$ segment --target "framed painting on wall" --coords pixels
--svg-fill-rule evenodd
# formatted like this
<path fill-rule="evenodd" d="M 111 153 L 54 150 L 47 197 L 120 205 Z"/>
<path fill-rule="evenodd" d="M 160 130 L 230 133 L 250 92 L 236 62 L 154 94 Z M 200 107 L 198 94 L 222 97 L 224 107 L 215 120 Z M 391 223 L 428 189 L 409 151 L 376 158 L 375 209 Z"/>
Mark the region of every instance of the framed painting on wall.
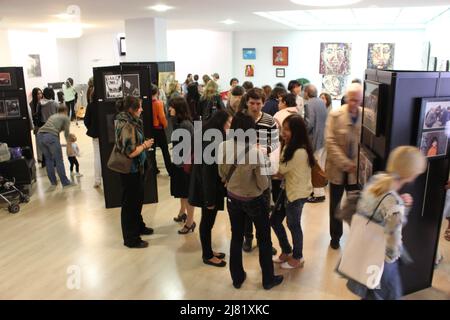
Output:
<path fill-rule="evenodd" d="M 166 96 L 169 92 L 169 87 L 171 83 L 175 82 L 175 72 L 159 72 L 158 78 L 159 80 L 158 87 L 163 90 L 166 94 Z"/>
<path fill-rule="evenodd" d="M 351 44 L 347 43 L 321 43 L 320 48 L 320 68 L 319 73 L 326 75 L 332 74 L 333 75 L 349 75 L 351 72 Z"/>
<path fill-rule="evenodd" d="M 330 94 L 333 99 L 340 99 L 343 97 L 346 86 L 348 80 L 348 76 L 334 75 L 323 75 L 322 83 L 322 87 L 323 91 L 329 94 Z"/>
<path fill-rule="evenodd" d="M 39 54 L 30 54 L 28 55 L 27 68 L 27 73 L 28 77 L 33 78 L 37 78 L 42 77 L 41 65 L 40 56 Z"/>
<path fill-rule="evenodd" d="M 244 48 L 243 51 L 243 59 L 246 60 L 255 60 L 256 58 L 256 49 L 254 48 Z"/>
<path fill-rule="evenodd" d="M 254 77 L 254 65 L 246 65 L 245 70 L 245 77 Z"/>
<path fill-rule="evenodd" d="M 279 78 L 285 78 L 285 69 L 283 68 L 276 68 L 276 77 Z"/>
<path fill-rule="evenodd" d="M 395 44 L 393 43 L 369 43 L 368 50 L 368 60 L 367 67 L 368 69 L 391 70 L 394 68 L 394 64 Z"/>
<path fill-rule="evenodd" d="M 289 62 L 289 48 L 287 47 L 273 47 L 273 65 L 278 66 L 288 66 Z"/>

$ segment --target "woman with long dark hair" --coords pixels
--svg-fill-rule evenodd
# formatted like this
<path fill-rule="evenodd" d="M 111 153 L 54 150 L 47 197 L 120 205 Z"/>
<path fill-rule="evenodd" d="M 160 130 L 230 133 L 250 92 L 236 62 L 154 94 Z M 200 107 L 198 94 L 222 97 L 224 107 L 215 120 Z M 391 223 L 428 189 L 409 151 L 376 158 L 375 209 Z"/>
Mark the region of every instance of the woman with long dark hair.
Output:
<path fill-rule="evenodd" d="M 194 164 L 191 175 L 189 198 L 189 203 L 194 206 L 202 208 L 201 209 L 200 238 L 203 252 L 202 257 L 205 264 L 223 268 L 227 263 L 223 260 L 226 254 L 222 253 L 213 252 L 211 244 L 211 232 L 215 222 L 218 211 L 224 211 L 224 199 L 226 195 L 225 187 L 218 173 L 218 166 L 216 160 L 211 164 L 207 164 L 203 159 L 202 164 Z M 230 128 L 231 122 L 231 116 L 225 111 L 221 111 L 216 112 L 208 122 L 203 125 L 203 134 L 210 130 L 217 130 L 221 133 L 221 138 L 212 142 L 215 146 L 213 154 L 207 154 L 216 159 L 216 151 L 220 143 L 226 140 L 226 131 Z M 210 144 L 210 142 L 203 142 L 203 152 Z"/>
<path fill-rule="evenodd" d="M 172 165 L 172 171 L 170 187 L 171 195 L 175 198 L 180 199 L 180 208 L 178 216 L 174 218 L 174 221 L 185 223 L 184 227 L 177 232 L 180 234 L 187 234 L 195 231 L 196 225 L 194 221 L 194 207 L 189 204 L 188 199 L 189 194 L 190 174 L 184 170 L 184 164 L 186 164 L 186 158 L 190 156 L 185 154 L 174 154 L 172 156 L 173 161 L 178 164 Z M 184 97 L 178 96 L 170 100 L 169 105 L 169 111 L 173 125 L 174 132 L 179 129 L 183 129 L 188 131 L 190 135 L 191 151 L 192 153 L 193 147 L 194 128 L 193 126 L 191 117 L 189 113 L 189 108 Z M 184 141 L 179 141 L 172 140 L 173 148 L 174 152 L 179 143 L 187 143 Z M 176 159 L 182 157 L 181 163 Z"/>
<path fill-rule="evenodd" d="M 193 121 L 196 121 L 200 119 L 200 114 L 198 114 L 198 106 L 200 99 L 200 95 L 198 85 L 197 83 L 193 82 L 188 85 L 187 88 L 186 100 L 189 106 L 189 110 Z"/>
<path fill-rule="evenodd" d="M 32 99 L 29 105 L 30 110 L 28 111 L 31 113 L 30 118 L 31 123 L 30 124 L 36 136 L 39 127 L 37 127 L 33 120 L 35 117 L 40 102 L 43 98 L 43 93 L 41 89 L 36 87 L 32 91 Z M 36 144 L 36 149 L 38 162 L 42 162 L 42 152 L 39 147 L 37 143 Z"/>
<path fill-rule="evenodd" d="M 314 153 L 307 132 L 307 128 L 303 118 L 299 115 L 291 115 L 284 120 L 281 133 L 282 137 L 282 148 L 280 160 L 279 173 L 285 179 L 285 210 L 276 210 L 271 219 L 271 224 L 276 234 L 279 241 L 282 253 L 275 262 L 282 263 L 280 268 L 287 269 L 301 268 L 304 264 L 303 253 L 303 235 L 301 225 L 301 216 L 303 207 L 308 197 L 312 192 L 311 171 L 315 163 Z M 287 218 L 287 224 L 292 236 L 293 242 L 293 249 L 289 243 L 285 229 L 282 223 L 285 217 Z"/>
<path fill-rule="evenodd" d="M 124 155 L 133 160 L 129 173 L 120 173 L 123 191 L 121 217 L 121 221 L 124 245 L 130 248 L 143 248 L 148 247 L 148 242 L 142 240 L 140 236 L 153 234 L 153 229 L 146 227 L 141 213 L 144 199 L 144 180 L 147 161 L 146 151 L 153 145 L 153 139 L 145 140 L 142 121 L 140 118 L 142 111 L 142 101 L 138 98 L 131 96 L 127 96 L 123 100 L 119 100 L 116 105 L 119 112 L 116 117 L 115 130 L 115 140 L 116 148 Z"/>

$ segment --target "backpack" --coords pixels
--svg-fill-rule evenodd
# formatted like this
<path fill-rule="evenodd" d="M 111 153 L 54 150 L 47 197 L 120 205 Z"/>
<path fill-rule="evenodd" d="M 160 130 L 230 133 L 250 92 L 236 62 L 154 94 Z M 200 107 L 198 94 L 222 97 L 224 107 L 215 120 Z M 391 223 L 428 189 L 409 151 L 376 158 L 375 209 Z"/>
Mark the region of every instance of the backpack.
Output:
<path fill-rule="evenodd" d="M 0 162 L 5 162 L 10 160 L 11 158 L 11 154 L 7 144 L 5 143 L 1 143 L 0 141 Z"/>

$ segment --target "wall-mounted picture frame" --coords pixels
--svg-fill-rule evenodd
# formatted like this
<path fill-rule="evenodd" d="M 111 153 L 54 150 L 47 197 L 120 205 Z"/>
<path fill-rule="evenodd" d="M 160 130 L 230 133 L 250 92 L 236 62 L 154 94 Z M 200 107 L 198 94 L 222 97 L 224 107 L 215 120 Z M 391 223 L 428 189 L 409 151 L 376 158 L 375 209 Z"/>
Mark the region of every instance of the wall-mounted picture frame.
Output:
<path fill-rule="evenodd" d="M 245 77 L 254 77 L 255 69 L 254 65 L 246 65 L 245 70 Z"/>
<path fill-rule="evenodd" d="M 364 84 L 364 90 L 363 113 L 363 126 L 373 134 L 378 137 L 380 128 L 380 123 L 379 119 L 382 99 L 381 101 L 383 90 L 383 84 L 377 82 L 366 80 Z"/>
<path fill-rule="evenodd" d="M 368 183 L 370 179 L 374 173 L 374 167 L 376 160 L 376 155 L 362 145 L 359 146 L 358 167 L 358 183 L 362 186 L 363 186 Z"/>
<path fill-rule="evenodd" d="M 287 47 L 273 47 L 273 65 L 278 66 L 288 66 L 289 64 L 289 48 Z"/>
<path fill-rule="evenodd" d="M 8 119 L 7 118 L 6 108 L 5 105 L 4 100 L 0 100 L 0 120 Z"/>
<path fill-rule="evenodd" d="M 393 70 L 394 66 L 395 44 L 393 43 L 369 43 L 368 48 L 368 58 L 367 67 L 368 69 L 389 70 Z"/>
<path fill-rule="evenodd" d="M 449 140 L 448 130 L 450 123 L 450 97 L 441 97 L 437 98 L 422 98 L 421 103 L 421 108 L 417 145 L 425 156 L 433 159 L 446 157 L 448 153 L 448 138 Z"/>
<path fill-rule="evenodd" d="M 123 98 L 123 92 L 122 88 L 123 84 L 122 79 L 122 75 L 118 74 L 105 74 L 104 76 L 105 88 L 105 99 L 110 100 L 110 99 L 114 99 Z"/>
<path fill-rule="evenodd" d="M 279 78 L 285 78 L 285 68 L 276 68 L 276 77 Z"/>
<path fill-rule="evenodd" d="M 4 102 L 6 113 L 7 120 L 8 119 L 17 119 L 21 118 L 20 108 L 19 99 L 14 98 L 12 99 L 5 99 Z"/>
<path fill-rule="evenodd" d="M 346 87 L 348 82 L 348 76 L 342 75 L 323 75 L 322 80 L 322 91 L 327 93 L 331 95 L 332 99 L 342 99 Z"/>
<path fill-rule="evenodd" d="M 123 94 L 125 97 L 128 96 L 140 97 L 141 96 L 139 74 L 124 74 L 122 75 L 123 87 Z"/>
<path fill-rule="evenodd" d="M 42 77 L 41 62 L 40 55 L 38 54 L 29 54 L 27 58 L 27 74 L 29 78 L 38 78 Z"/>
<path fill-rule="evenodd" d="M 352 43 L 320 43 L 320 64 L 319 73 L 325 75 L 351 75 L 351 63 Z"/>
<path fill-rule="evenodd" d="M 8 87 L 12 85 L 11 76 L 11 74 L 6 72 L 0 72 L 0 87 Z"/>
<path fill-rule="evenodd" d="M 255 60 L 256 58 L 256 49 L 254 48 L 243 48 L 243 59 L 246 60 Z"/>

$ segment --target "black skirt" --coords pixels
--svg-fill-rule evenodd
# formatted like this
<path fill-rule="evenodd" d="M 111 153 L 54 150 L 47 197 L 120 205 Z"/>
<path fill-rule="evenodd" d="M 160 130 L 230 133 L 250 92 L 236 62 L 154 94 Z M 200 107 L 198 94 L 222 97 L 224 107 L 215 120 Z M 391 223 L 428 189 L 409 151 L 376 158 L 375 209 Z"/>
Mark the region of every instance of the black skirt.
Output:
<path fill-rule="evenodd" d="M 189 189 L 190 175 L 185 172 L 182 167 L 174 166 L 173 170 L 173 174 L 171 175 L 170 188 L 171 195 L 175 198 L 181 198 L 185 199 L 188 198 L 189 194 Z"/>

